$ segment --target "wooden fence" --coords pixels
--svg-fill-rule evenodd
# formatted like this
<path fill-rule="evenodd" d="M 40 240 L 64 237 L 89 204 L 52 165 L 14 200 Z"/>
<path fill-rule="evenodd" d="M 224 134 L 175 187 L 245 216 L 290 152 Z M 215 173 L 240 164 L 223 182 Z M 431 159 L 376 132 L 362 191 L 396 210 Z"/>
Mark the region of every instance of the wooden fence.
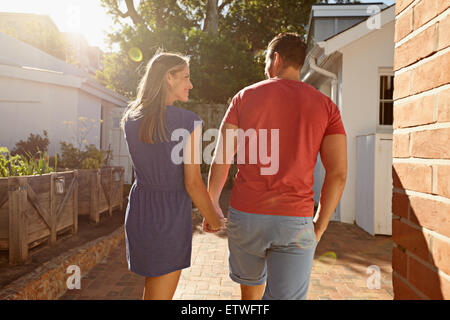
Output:
<path fill-rule="evenodd" d="M 123 209 L 123 193 L 124 167 L 108 167 L 96 170 L 77 170 L 53 173 L 36 176 L 25 176 L 0 178 L 0 250 L 9 250 L 9 264 L 24 263 L 28 258 L 29 250 L 43 243 L 54 246 L 58 237 L 69 232 L 76 234 L 78 230 L 78 215 L 89 215 L 91 220 L 98 223 L 102 212 L 107 212 L 111 215 L 114 208 Z"/>

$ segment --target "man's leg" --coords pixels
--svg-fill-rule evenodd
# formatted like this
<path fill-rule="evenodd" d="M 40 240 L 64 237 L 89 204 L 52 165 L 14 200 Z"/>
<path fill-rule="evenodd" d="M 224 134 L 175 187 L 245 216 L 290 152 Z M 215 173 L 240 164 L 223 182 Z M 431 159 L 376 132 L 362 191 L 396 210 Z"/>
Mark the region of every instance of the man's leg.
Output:
<path fill-rule="evenodd" d="M 314 256 L 317 245 L 312 227 L 312 219 L 306 226 L 302 226 L 298 233 L 298 236 L 293 238 L 291 242 L 281 245 L 274 245 L 268 249 L 267 258 L 267 283 L 263 299 L 278 300 L 306 300 Z M 286 230 L 287 235 L 292 230 Z"/>
<path fill-rule="evenodd" d="M 241 284 L 241 300 L 261 300 L 262 297 L 265 289 L 265 283 L 261 285 L 251 286 Z"/>
<path fill-rule="evenodd" d="M 241 285 L 241 300 L 260 300 L 263 294 L 266 280 L 266 270 L 265 251 L 268 246 L 262 235 L 263 231 L 264 222 L 268 218 L 255 214 L 243 213 L 235 210 L 230 207 L 228 215 L 228 236 L 229 258 L 230 278 Z"/>

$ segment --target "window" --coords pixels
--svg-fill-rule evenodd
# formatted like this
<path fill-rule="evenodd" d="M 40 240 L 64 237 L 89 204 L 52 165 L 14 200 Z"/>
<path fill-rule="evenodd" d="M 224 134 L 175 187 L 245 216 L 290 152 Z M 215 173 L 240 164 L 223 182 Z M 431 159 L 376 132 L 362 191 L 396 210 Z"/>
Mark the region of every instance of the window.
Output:
<path fill-rule="evenodd" d="M 392 126 L 393 122 L 393 92 L 394 76 L 390 75 L 380 75 L 380 81 L 379 104 L 379 125 L 387 125 Z"/>

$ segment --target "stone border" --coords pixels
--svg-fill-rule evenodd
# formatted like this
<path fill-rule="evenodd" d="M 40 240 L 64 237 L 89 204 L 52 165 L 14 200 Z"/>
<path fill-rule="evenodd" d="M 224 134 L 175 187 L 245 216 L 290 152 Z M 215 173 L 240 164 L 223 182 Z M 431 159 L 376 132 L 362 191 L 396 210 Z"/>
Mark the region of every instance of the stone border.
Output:
<path fill-rule="evenodd" d="M 67 279 L 71 274 L 66 273 L 68 266 L 73 265 L 79 266 L 81 273 L 81 277 L 85 276 L 93 267 L 105 259 L 109 254 L 113 248 L 117 246 L 124 237 L 124 227 L 123 225 L 110 234 L 91 241 L 79 247 L 71 249 L 66 253 L 58 256 L 40 266 L 33 271 L 17 279 L 0 290 L 0 300 L 55 300 L 62 296 L 68 289 L 66 283 Z"/>

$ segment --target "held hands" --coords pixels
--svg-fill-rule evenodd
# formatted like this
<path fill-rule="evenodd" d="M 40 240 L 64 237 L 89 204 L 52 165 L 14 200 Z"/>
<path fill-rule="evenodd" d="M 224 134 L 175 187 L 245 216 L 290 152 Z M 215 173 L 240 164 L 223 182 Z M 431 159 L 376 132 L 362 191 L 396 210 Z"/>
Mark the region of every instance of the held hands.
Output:
<path fill-rule="evenodd" d="M 226 224 L 227 220 L 224 216 L 219 204 L 214 202 L 213 204 L 215 209 L 218 216 L 218 223 L 209 223 L 204 217 L 203 222 L 203 231 L 211 233 L 215 233 L 222 230 L 226 228 Z"/>

